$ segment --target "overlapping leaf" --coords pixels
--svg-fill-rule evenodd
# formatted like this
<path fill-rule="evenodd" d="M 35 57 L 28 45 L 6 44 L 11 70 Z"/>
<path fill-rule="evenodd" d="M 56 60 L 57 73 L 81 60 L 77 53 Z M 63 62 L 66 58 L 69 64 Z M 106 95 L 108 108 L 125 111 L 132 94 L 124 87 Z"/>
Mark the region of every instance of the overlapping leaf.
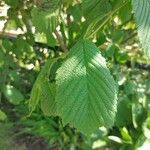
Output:
<path fill-rule="evenodd" d="M 45 33 L 50 32 L 50 33 L 54 31 L 59 22 L 59 10 L 61 3 L 61 1 L 59 0 L 52 0 L 48 1 L 37 1 L 38 5 L 37 6 L 39 7 L 33 8 L 31 15 L 32 15 L 32 20 L 33 24 L 38 32 L 43 32 Z"/>
<path fill-rule="evenodd" d="M 133 8 L 134 12 L 137 25 L 138 33 L 142 46 L 143 47 L 146 54 L 150 57 L 150 33 L 149 35 L 150 31 L 150 14 L 149 16 L 150 12 L 150 0 L 132 0 Z"/>
<path fill-rule="evenodd" d="M 41 108 L 43 112 L 46 116 L 51 116 L 56 114 L 56 106 L 55 97 L 55 93 L 56 85 L 54 83 L 50 83 L 47 81 L 45 81 L 42 85 L 42 91 L 40 95 L 40 98 L 39 98 L 41 101 Z"/>
<path fill-rule="evenodd" d="M 50 32 L 50 34 L 53 30 L 54 32 L 54 30 L 58 24 L 58 14 L 59 12 L 57 11 L 53 13 L 50 13 L 46 11 L 39 11 L 39 9 L 35 8 L 32 11 L 32 20 L 34 27 L 35 25 L 36 31 L 43 33 L 41 32 L 47 33 L 45 32 Z"/>
<path fill-rule="evenodd" d="M 88 41 L 81 40 L 71 49 L 66 59 L 60 68 L 58 69 L 56 79 L 57 86 L 56 99 L 57 110 L 58 115 L 62 117 L 63 123 L 65 124 L 69 123 L 78 129 L 82 132 L 86 134 L 90 134 L 100 126 L 105 126 L 109 127 L 113 125 L 116 110 L 117 98 L 117 88 L 114 80 L 106 66 L 105 59 L 101 55 L 98 48 L 92 43 Z"/>
<path fill-rule="evenodd" d="M 36 81 L 31 92 L 31 97 L 29 103 L 30 112 L 34 111 L 39 102 L 41 102 L 41 107 L 43 111 L 46 115 L 51 114 L 51 115 L 54 114 L 56 109 L 55 108 L 55 92 L 54 88 L 53 83 L 50 83 L 49 80 L 49 76 L 51 68 L 56 61 L 58 59 L 52 59 L 48 60 L 38 76 Z M 49 107 L 49 109 L 48 109 L 44 110 L 46 108 L 43 107 L 47 104 L 45 104 L 46 102 Z"/>
<path fill-rule="evenodd" d="M 110 4 L 108 0 L 91 0 L 93 1 L 89 0 L 83 0 L 82 7 L 83 7 L 83 11 L 85 18 L 89 21 L 94 21 L 96 19 L 100 20 L 102 17 L 106 16 L 106 15 L 111 9 L 111 8 Z"/>
<path fill-rule="evenodd" d="M 84 32 L 84 37 L 90 37 L 92 32 L 97 29 L 101 25 L 103 21 L 101 20 L 103 19 L 108 16 L 108 15 L 111 11 L 111 6 L 109 1 L 107 0 L 83 0 L 82 6 L 83 14 L 86 20 L 86 21 L 83 28 Z"/>

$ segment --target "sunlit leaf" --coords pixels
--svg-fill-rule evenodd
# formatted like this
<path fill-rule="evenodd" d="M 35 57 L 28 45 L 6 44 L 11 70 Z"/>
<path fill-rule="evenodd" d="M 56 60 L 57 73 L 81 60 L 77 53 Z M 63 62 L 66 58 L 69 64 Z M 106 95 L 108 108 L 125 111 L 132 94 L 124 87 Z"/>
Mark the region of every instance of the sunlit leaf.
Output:
<path fill-rule="evenodd" d="M 69 123 L 81 131 L 86 134 L 90 134 L 100 126 L 104 126 L 111 127 L 113 124 L 116 111 L 117 97 L 117 89 L 116 84 L 113 78 L 110 74 L 109 70 L 106 66 L 105 59 L 101 55 L 98 48 L 92 43 L 88 41 L 81 40 L 71 49 L 66 59 L 61 66 L 57 72 L 56 82 L 58 87 L 57 86 L 56 101 L 58 113 L 61 116 L 64 123 L 65 124 Z"/>

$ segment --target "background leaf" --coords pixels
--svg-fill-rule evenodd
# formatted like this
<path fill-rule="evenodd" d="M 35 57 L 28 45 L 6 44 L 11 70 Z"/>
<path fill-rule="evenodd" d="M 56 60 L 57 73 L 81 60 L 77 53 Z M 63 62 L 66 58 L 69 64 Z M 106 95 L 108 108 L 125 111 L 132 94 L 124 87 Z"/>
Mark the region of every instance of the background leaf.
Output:
<path fill-rule="evenodd" d="M 10 85 L 7 85 L 4 90 L 4 92 L 3 90 L 4 94 L 10 103 L 14 104 L 15 105 L 21 104 L 19 103 L 24 100 L 24 96 L 23 95 L 19 90 L 14 87 Z"/>

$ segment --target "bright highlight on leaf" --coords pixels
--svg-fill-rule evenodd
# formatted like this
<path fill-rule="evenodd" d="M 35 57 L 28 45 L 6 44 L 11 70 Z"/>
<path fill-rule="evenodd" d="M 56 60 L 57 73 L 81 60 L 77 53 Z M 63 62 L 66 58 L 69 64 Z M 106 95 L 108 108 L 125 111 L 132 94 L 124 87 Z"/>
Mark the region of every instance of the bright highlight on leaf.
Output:
<path fill-rule="evenodd" d="M 134 14 L 135 12 L 135 17 L 137 25 L 139 38 L 143 48 L 144 48 L 145 53 L 150 57 L 150 33 L 149 35 L 150 31 L 150 0 L 132 0 L 133 8 Z"/>
<path fill-rule="evenodd" d="M 113 125 L 116 111 L 117 99 L 117 88 L 116 84 L 107 67 L 105 60 L 101 55 L 98 48 L 92 43 L 88 41 L 81 40 L 71 49 L 65 61 L 63 62 L 62 66 L 58 69 L 56 79 L 57 88 L 56 93 L 56 99 L 57 111 L 58 115 L 62 118 L 64 124 L 68 123 L 76 128 L 80 131 L 88 135 L 95 131 L 99 126 L 103 126 L 110 127 Z"/>

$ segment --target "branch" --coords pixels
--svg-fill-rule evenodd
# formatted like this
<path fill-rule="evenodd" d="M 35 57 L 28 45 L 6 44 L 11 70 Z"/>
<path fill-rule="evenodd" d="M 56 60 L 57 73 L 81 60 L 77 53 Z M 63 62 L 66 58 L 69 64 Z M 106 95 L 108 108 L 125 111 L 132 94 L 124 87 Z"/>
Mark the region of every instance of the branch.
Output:
<path fill-rule="evenodd" d="M 0 32 L 0 39 L 5 39 L 9 40 L 13 42 L 16 41 L 18 34 L 8 33 L 4 32 L 6 33 Z M 56 46 L 54 47 L 53 47 L 46 44 L 47 43 L 37 42 L 35 41 L 33 46 L 36 47 L 45 48 L 56 51 L 57 50 L 61 47 Z"/>
<path fill-rule="evenodd" d="M 122 40 L 122 44 L 126 44 L 128 41 L 136 36 L 137 36 L 137 32 L 132 32 L 134 33 L 130 33 L 132 34 L 123 41 Z"/>
<path fill-rule="evenodd" d="M 132 68 L 132 67 L 144 70 L 149 71 L 150 71 L 150 64 L 146 64 L 135 62 L 127 61 L 126 63 L 127 67 Z"/>
<path fill-rule="evenodd" d="M 145 64 L 137 62 L 135 62 L 127 61 L 126 64 L 127 67 L 131 68 L 132 67 L 143 70 L 150 71 L 150 64 Z M 61 47 L 57 47 L 59 46 L 52 47 L 48 45 L 45 43 L 35 42 L 35 45 L 33 45 L 34 47 L 45 48 L 50 49 L 55 51 L 59 49 L 59 50 L 63 48 Z M 17 35 L 13 34 L 9 34 L 7 33 L 6 35 L 6 33 L 2 35 L 0 32 L 0 38 L 2 39 L 6 39 L 12 41 L 12 42 L 16 40 L 17 39 Z M 67 51 L 67 49 L 64 50 Z"/>

